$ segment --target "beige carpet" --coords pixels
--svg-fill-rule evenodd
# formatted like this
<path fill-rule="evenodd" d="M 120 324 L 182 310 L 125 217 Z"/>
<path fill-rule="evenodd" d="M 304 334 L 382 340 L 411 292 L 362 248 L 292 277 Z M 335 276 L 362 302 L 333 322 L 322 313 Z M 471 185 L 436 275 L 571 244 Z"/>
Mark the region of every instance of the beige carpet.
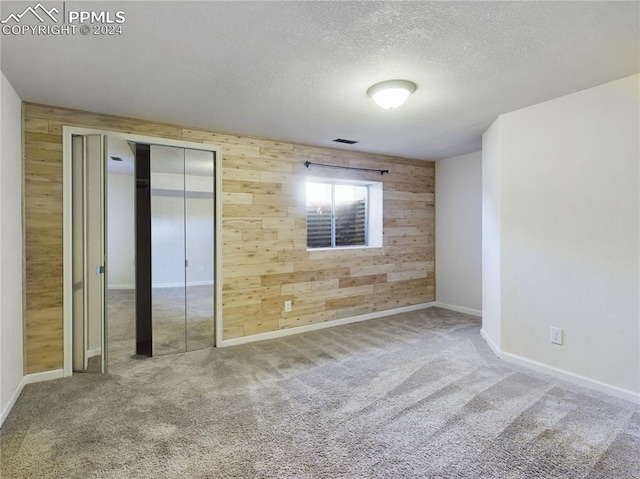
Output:
<path fill-rule="evenodd" d="M 525 478 L 640 478 L 640 407 L 571 385 L 498 361 L 479 336 L 479 320 L 436 308 L 266 342 L 131 362 L 131 368 L 106 376 L 80 374 L 70 378 L 27 386 L 1 431 L 1 474 L 3 478 Z"/>

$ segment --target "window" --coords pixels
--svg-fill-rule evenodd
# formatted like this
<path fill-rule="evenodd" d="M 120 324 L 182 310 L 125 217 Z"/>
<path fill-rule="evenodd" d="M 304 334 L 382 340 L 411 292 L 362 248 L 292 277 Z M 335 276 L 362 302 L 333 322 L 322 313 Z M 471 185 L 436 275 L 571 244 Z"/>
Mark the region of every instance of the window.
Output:
<path fill-rule="evenodd" d="M 329 248 L 360 247 L 382 247 L 382 184 L 377 182 L 373 183 L 357 182 L 337 182 L 329 180 L 314 180 L 306 183 L 307 205 L 307 245 L 308 249 Z"/>

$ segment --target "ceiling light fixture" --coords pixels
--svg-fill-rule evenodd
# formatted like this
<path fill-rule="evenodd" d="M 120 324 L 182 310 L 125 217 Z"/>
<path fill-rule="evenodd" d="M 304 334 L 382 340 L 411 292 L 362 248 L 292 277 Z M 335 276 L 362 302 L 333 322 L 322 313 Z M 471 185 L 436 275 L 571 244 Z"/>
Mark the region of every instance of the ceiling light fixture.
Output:
<path fill-rule="evenodd" d="M 392 109 L 401 106 L 416 89 L 417 87 L 415 83 L 405 80 L 388 80 L 376 84 L 372 86 L 367 90 L 367 94 L 373 99 L 376 104 L 385 109 Z"/>

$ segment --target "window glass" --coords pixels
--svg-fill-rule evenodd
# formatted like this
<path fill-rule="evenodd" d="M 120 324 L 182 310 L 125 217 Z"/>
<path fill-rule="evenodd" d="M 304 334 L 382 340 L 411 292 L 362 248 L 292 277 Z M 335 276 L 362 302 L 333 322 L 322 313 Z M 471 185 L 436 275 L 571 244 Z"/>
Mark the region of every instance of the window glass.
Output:
<path fill-rule="evenodd" d="M 332 184 L 307 182 L 307 248 L 328 248 L 332 246 Z"/>
<path fill-rule="evenodd" d="M 367 244 L 366 237 L 366 210 L 367 187 L 363 186 L 345 185 L 334 185 L 335 191 L 334 207 L 335 225 L 335 246 L 364 246 Z"/>
<path fill-rule="evenodd" d="M 320 182 L 307 182 L 307 248 L 324 248 L 358 246 L 368 246 L 367 234 L 368 216 L 368 197 L 369 189 L 368 185 Z"/>

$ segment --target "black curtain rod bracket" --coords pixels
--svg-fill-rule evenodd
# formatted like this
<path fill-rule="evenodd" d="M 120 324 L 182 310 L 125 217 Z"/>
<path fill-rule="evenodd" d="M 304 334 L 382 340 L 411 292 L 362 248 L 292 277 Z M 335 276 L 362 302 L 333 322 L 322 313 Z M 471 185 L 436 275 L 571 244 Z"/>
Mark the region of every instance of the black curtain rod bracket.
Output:
<path fill-rule="evenodd" d="M 306 161 L 304 164 L 307 169 L 312 165 L 323 167 L 338 168 L 343 169 L 363 171 L 368 171 L 379 172 L 383 176 L 386 172 L 388 175 L 389 170 L 363 168 L 334 165 L 325 164 L 317 163 Z"/>

